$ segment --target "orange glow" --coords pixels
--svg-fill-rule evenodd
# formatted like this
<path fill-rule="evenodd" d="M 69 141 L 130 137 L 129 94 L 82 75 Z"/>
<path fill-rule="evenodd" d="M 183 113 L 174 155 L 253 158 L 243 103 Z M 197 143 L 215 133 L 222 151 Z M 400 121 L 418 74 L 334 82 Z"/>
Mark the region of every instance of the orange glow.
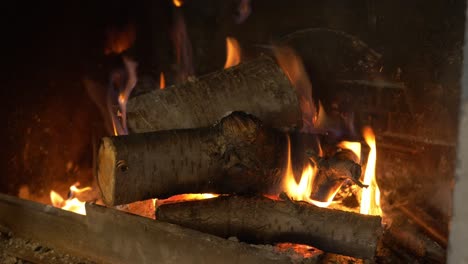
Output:
<path fill-rule="evenodd" d="M 163 88 L 164 90 L 166 86 L 165 81 L 164 73 L 162 71 L 160 74 L 160 86 L 159 84 L 161 91 Z"/>
<path fill-rule="evenodd" d="M 314 101 L 312 99 L 312 85 L 303 64 L 302 59 L 298 56 L 294 50 L 288 47 L 274 47 L 273 50 L 279 65 L 283 70 L 291 82 L 298 95 L 303 118 L 303 125 L 302 132 L 312 132 L 315 128 L 315 124 L 317 121 L 317 112 Z"/>
<path fill-rule="evenodd" d="M 174 6 L 179 7 L 181 7 L 183 4 L 183 0 L 173 0 L 173 2 Z"/>
<path fill-rule="evenodd" d="M 328 207 L 332 202 L 334 197 L 339 189 L 329 197 L 326 202 L 316 201 L 310 198 L 312 191 L 312 186 L 315 176 L 317 172 L 315 168 L 310 164 L 309 164 L 303 169 L 300 181 L 297 183 L 293 172 L 291 158 L 291 149 L 289 135 L 288 138 L 288 144 L 287 163 L 286 172 L 284 178 L 284 183 L 283 187 L 286 194 L 293 200 L 299 201 L 303 201 L 314 204 L 319 207 Z"/>
<path fill-rule="evenodd" d="M 276 244 L 276 249 L 280 252 L 287 252 L 291 250 L 299 254 L 305 258 L 310 258 L 323 253 L 323 252 L 311 246 L 307 245 L 290 243 L 280 243 Z"/>
<path fill-rule="evenodd" d="M 230 37 L 226 37 L 226 61 L 224 67 L 225 69 L 239 64 L 241 60 L 241 50 L 238 41 L 234 38 Z"/>
<path fill-rule="evenodd" d="M 219 194 L 205 193 L 188 193 L 190 194 L 185 194 L 175 195 L 170 197 L 166 199 L 155 199 L 155 202 L 156 206 L 169 203 L 174 203 L 186 201 L 202 200 L 207 199 L 214 198 L 219 196 Z"/>
<path fill-rule="evenodd" d="M 136 38 L 136 32 L 135 27 L 131 24 L 126 26 L 121 30 L 113 28 L 107 32 L 106 41 L 106 45 L 104 51 L 105 55 L 114 54 L 120 54 L 124 51 L 130 48 L 133 44 Z"/>
<path fill-rule="evenodd" d="M 338 146 L 339 147 L 343 149 L 348 149 L 352 151 L 358 158 L 359 162 L 361 159 L 361 143 L 357 142 L 343 141 L 339 143 Z"/>
<path fill-rule="evenodd" d="M 374 133 L 370 127 L 365 127 L 363 131 L 364 138 L 366 142 L 369 146 L 370 150 L 365 171 L 364 175 L 363 184 L 370 186 L 366 188 L 363 188 L 362 193 L 361 200 L 360 213 L 363 214 L 377 215 L 381 215 L 382 213 L 380 206 L 380 191 L 376 181 L 375 173 L 377 157 L 376 152 L 376 142 Z"/>
<path fill-rule="evenodd" d="M 81 201 L 77 198 L 76 197 L 65 200 L 61 195 L 56 192 L 52 190 L 51 189 L 50 195 L 50 199 L 53 206 L 65 210 L 84 215 L 86 215 L 85 205 L 85 201 Z M 73 195 L 81 193 L 86 191 L 90 191 L 92 189 L 91 187 L 87 187 L 80 189 L 76 187 L 77 184 L 70 186 L 70 191 Z"/>

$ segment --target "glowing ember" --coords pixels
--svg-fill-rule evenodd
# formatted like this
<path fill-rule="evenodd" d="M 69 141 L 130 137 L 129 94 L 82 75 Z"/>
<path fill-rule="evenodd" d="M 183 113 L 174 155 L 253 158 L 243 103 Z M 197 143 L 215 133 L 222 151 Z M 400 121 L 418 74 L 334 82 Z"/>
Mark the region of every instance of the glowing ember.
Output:
<path fill-rule="evenodd" d="M 219 196 L 219 194 L 205 193 L 191 193 L 187 194 L 175 195 L 165 199 L 154 199 L 156 206 L 169 203 L 174 203 L 186 201 L 202 200 L 207 199 L 214 198 Z"/>
<path fill-rule="evenodd" d="M 174 6 L 179 7 L 181 7 L 183 4 L 183 0 L 173 0 L 173 2 Z"/>
<path fill-rule="evenodd" d="M 77 188 L 78 183 L 71 186 L 70 187 L 70 191 L 71 195 L 69 196 L 73 197 L 66 200 L 59 194 L 52 190 L 51 189 L 50 195 L 50 199 L 53 206 L 65 210 L 84 215 L 86 215 L 85 205 L 85 201 L 81 201 L 77 198 L 72 196 L 80 193 L 91 190 L 91 187 L 86 187 L 81 189 Z"/>
<path fill-rule="evenodd" d="M 227 37 L 226 40 L 226 53 L 227 53 L 226 57 L 226 61 L 224 67 L 225 69 L 239 64 L 241 60 L 241 52 L 240 47 L 238 42 L 235 38 Z"/>
<path fill-rule="evenodd" d="M 310 258 L 322 253 L 324 253 L 323 252 L 311 246 L 307 245 L 290 243 L 278 243 L 275 248 L 280 252 L 285 252 L 292 251 L 300 255 L 305 258 Z"/>
<path fill-rule="evenodd" d="M 164 73 L 162 71 L 160 74 L 160 81 L 159 88 L 161 89 L 165 89 L 166 86 L 165 81 Z"/>
<path fill-rule="evenodd" d="M 343 149 L 347 149 L 350 150 L 357 156 L 359 161 L 361 160 L 361 144 L 360 142 L 356 142 L 345 141 L 338 143 L 338 147 L 339 147 Z"/>
<path fill-rule="evenodd" d="M 363 183 L 370 186 L 363 189 L 362 192 L 360 212 L 362 214 L 381 215 L 382 213 L 380 206 L 380 191 L 376 181 L 375 174 L 377 156 L 376 153 L 376 143 L 375 136 L 371 128 L 365 127 L 363 131 L 365 141 L 369 145 L 370 149 L 369 156 L 367 162 Z"/>
<path fill-rule="evenodd" d="M 287 164 L 286 171 L 284 179 L 284 189 L 286 193 L 292 200 L 308 202 L 320 207 L 328 207 L 331 203 L 336 193 L 339 189 L 334 193 L 331 194 L 328 198 L 326 202 L 316 201 L 310 198 L 312 191 L 312 185 L 316 174 L 316 170 L 310 163 L 303 169 L 300 181 L 297 183 L 293 172 L 291 158 L 291 151 L 290 140 L 288 136 L 288 143 Z"/>

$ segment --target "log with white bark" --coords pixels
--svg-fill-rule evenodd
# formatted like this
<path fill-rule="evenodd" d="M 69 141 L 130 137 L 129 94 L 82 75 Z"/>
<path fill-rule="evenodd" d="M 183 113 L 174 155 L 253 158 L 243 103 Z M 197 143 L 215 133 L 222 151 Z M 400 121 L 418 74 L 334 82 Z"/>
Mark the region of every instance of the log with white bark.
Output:
<path fill-rule="evenodd" d="M 283 132 L 266 126 L 256 118 L 245 113 L 235 112 L 221 120 L 216 126 L 204 128 L 164 131 L 103 138 L 99 150 L 97 166 L 97 178 L 105 203 L 109 205 L 118 205 L 151 198 L 166 198 L 174 195 L 188 193 L 207 193 L 268 194 L 279 193 L 282 189 L 283 179 L 287 158 L 287 135 Z M 324 170 L 330 175 L 340 179 L 349 175 L 359 179 L 360 167 L 356 164 L 350 167 L 341 166 L 341 159 L 334 162 L 318 162 L 319 173 Z"/>
<path fill-rule="evenodd" d="M 196 128 L 209 126 L 219 120 L 227 114 L 234 111 L 243 111 L 256 116 L 266 124 L 279 128 L 294 128 L 302 126 L 302 116 L 297 95 L 289 80 L 283 72 L 271 58 L 262 55 L 260 58 L 246 62 L 234 67 L 216 72 L 197 78 L 192 78 L 182 84 L 169 87 L 163 90 L 154 90 L 150 92 L 138 95 L 130 99 L 127 104 L 127 114 L 128 126 L 132 131 L 137 133 L 175 129 Z"/>
<path fill-rule="evenodd" d="M 241 240 L 253 243 L 266 243 L 289 242 L 311 245 L 324 251 L 361 258 L 372 259 L 376 253 L 376 249 L 383 231 L 380 216 L 372 216 L 318 207 L 304 202 L 276 201 L 263 197 L 222 196 L 218 198 L 196 201 L 166 204 L 159 206 L 156 212 L 156 219 L 176 224 L 193 229 L 223 237 L 235 236 Z"/>

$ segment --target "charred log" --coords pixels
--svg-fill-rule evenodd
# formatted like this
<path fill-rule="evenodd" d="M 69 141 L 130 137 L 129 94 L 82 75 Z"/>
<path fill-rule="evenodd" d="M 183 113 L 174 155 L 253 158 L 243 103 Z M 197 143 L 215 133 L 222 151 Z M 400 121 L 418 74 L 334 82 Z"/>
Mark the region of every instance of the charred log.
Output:
<path fill-rule="evenodd" d="M 103 138 L 100 147 L 98 156 L 97 173 L 98 183 L 102 192 L 105 203 L 109 205 L 118 205 L 151 198 L 166 198 L 173 195 L 187 193 L 218 193 L 261 194 L 278 193 L 281 189 L 283 175 L 282 170 L 285 165 L 287 156 L 287 134 L 264 125 L 254 117 L 240 112 L 236 112 L 224 118 L 214 127 L 194 129 L 164 131 L 124 136 Z M 321 167 L 319 162 L 319 170 L 327 170 L 330 174 L 343 172 L 337 168 L 341 163 L 328 162 L 327 166 Z M 356 177 L 355 170 L 348 173 Z"/>
<path fill-rule="evenodd" d="M 325 251 L 356 257 L 369 259 L 374 257 L 377 245 L 382 232 L 380 216 L 371 216 L 317 207 L 303 202 L 281 201 L 274 201 L 264 197 L 247 198 L 236 196 L 224 196 L 218 198 L 196 201 L 161 205 L 156 212 L 156 219 L 176 224 L 223 237 L 235 236 L 244 241 L 255 243 L 265 243 L 288 242 L 306 244 L 311 245 Z"/>
<path fill-rule="evenodd" d="M 271 58 L 263 56 L 258 59 L 243 63 L 238 66 L 203 76 L 197 79 L 192 79 L 185 83 L 162 90 L 157 90 L 136 96 L 128 101 L 127 108 L 128 125 L 132 131 L 139 133 L 143 132 L 204 127 L 209 126 L 219 120 L 228 113 L 235 111 L 243 111 L 253 114 L 269 125 L 279 128 L 288 128 L 301 127 L 302 123 L 301 111 L 295 91 L 287 77 Z"/>

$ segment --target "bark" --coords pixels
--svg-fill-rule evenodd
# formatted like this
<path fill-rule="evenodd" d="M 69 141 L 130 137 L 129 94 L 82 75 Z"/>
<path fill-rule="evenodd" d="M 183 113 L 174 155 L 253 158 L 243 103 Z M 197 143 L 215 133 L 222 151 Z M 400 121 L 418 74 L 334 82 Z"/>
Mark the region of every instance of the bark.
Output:
<path fill-rule="evenodd" d="M 253 246 L 202 233 L 175 225 L 156 221 L 126 213 L 111 208 L 90 204 L 86 205 L 86 216 L 73 213 L 49 206 L 0 194 L 0 226 L 12 232 L 15 236 L 36 241 L 47 247 L 59 250 L 66 253 L 87 258 L 98 263 L 214 263 L 297 263 L 287 256 L 265 248 Z"/>
<path fill-rule="evenodd" d="M 125 204 L 130 202 L 152 198 L 166 198 L 173 195 L 187 193 L 201 193 L 205 192 L 216 193 L 269 193 L 281 184 L 281 170 L 286 157 L 286 136 L 282 133 L 262 125 L 260 121 L 253 117 L 242 113 L 236 112 L 223 119 L 214 127 L 184 130 L 175 130 L 115 137 L 103 138 L 98 155 L 97 173 L 98 183 L 102 192 L 105 203 L 109 205 Z"/>
<path fill-rule="evenodd" d="M 161 205 L 157 208 L 156 219 L 176 224 L 223 237 L 237 236 L 241 241 L 256 243 L 268 243 L 287 242 L 307 244 L 325 251 L 354 257 L 370 259 L 375 256 L 376 248 L 382 232 L 381 217 L 364 215 L 318 207 L 303 202 L 281 201 L 274 201 L 264 197 L 249 198 L 234 196 L 225 196 L 206 200 Z"/>
<path fill-rule="evenodd" d="M 302 116 L 296 93 L 287 77 L 271 58 L 263 56 L 259 58 L 228 69 L 206 75 L 196 79 L 192 79 L 180 85 L 172 86 L 162 90 L 156 90 L 133 97 L 127 103 L 127 115 L 128 125 L 133 132 L 145 132 L 177 129 L 196 128 L 210 126 L 228 113 L 235 111 L 243 111 L 254 115 L 267 124 L 279 128 L 289 128 L 302 127 Z"/>
<path fill-rule="evenodd" d="M 151 198 L 166 198 L 174 195 L 187 193 L 256 194 L 277 194 L 282 190 L 283 172 L 287 159 L 287 134 L 264 125 L 254 117 L 240 112 L 236 112 L 222 119 L 215 127 L 183 130 L 176 130 L 103 138 L 99 149 L 97 169 L 97 178 L 105 203 L 109 205 L 118 205 Z M 347 176 L 334 175 L 338 173 L 349 174 L 356 173 L 355 166 L 349 171 L 342 169 L 341 162 L 331 161 L 318 163 L 319 173 L 324 173 L 334 179 Z"/>

